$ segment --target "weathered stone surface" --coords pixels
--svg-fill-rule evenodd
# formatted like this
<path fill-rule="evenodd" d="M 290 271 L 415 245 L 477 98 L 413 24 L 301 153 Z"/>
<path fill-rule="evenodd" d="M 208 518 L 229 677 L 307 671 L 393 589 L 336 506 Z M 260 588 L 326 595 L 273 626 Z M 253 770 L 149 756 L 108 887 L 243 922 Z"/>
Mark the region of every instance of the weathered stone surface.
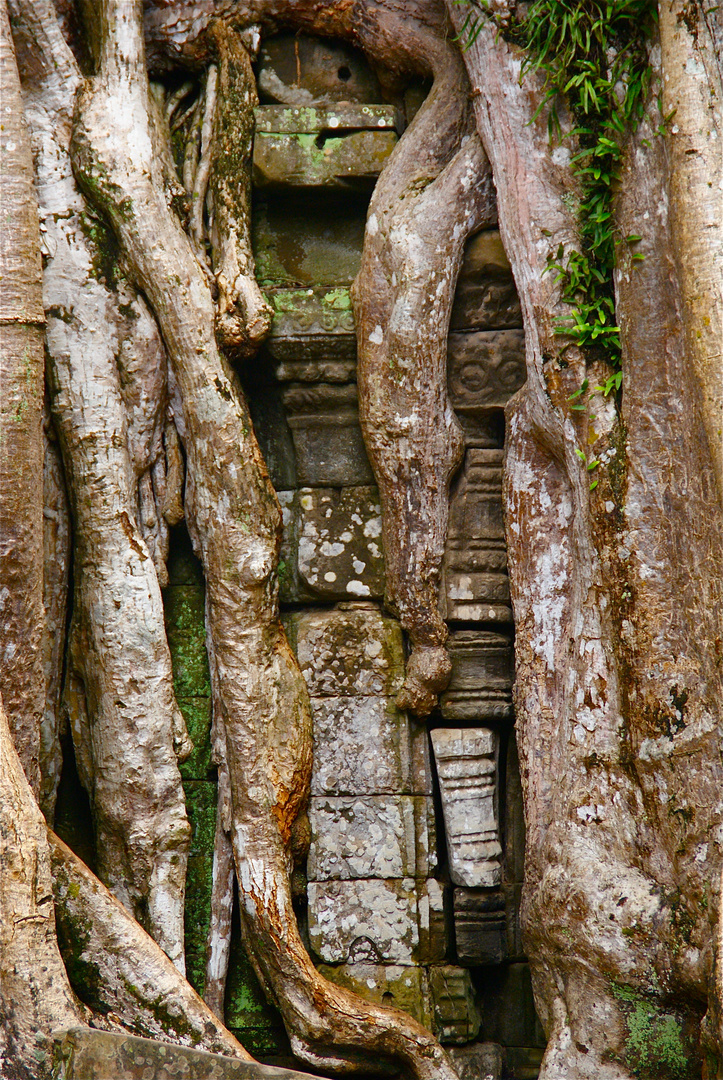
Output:
<path fill-rule="evenodd" d="M 261 450 L 273 485 L 277 491 L 293 489 L 297 486 L 296 465 L 294 446 L 282 401 L 281 388 L 267 377 L 264 382 L 247 385 L 250 412 Z"/>
<path fill-rule="evenodd" d="M 489 893 L 463 889 L 454 889 L 454 915 L 457 958 L 461 964 L 480 965 L 500 964 L 507 958 L 507 921 L 504 896 L 497 892 Z"/>
<path fill-rule="evenodd" d="M 205 643 L 204 590 L 202 586 L 190 585 L 174 585 L 164 589 L 164 604 L 167 636 L 173 664 L 174 690 L 177 698 L 206 697 L 210 696 L 210 678 Z"/>
<path fill-rule="evenodd" d="M 492 408 L 502 408 L 513 394 L 523 385 L 526 377 L 524 343 L 524 331 L 519 329 L 455 332 L 450 334 L 448 352 L 448 390 L 453 407 L 458 411 L 483 411 Z"/>
<path fill-rule="evenodd" d="M 511 718 L 513 714 L 511 691 L 513 676 L 513 662 L 512 643 L 509 637 L 486 631 L 461 631 L 450 634 L 448 646 L 452 663 L 452 674 L 448 688 L 440 699 L 441 712 L 445 718 L 459 720 L 498 720 Z"/>
<path fill-rule="evenodd" d="M 318 133 L 340 136 L 365 129 L 397 131 L 401 125 L 401 120 L 393 106 L 380 104 L 362 104 L 343 101 L 335 105 L 317 106 L 261 105 L 254 110 L 256 133 L 284 134 Z"/>
<path fill-rule="evenodd" d="M 359 964 L 321 965 L 319 971 L 328 979 L 357 993 L 367 1000 L 399 1008 L 409 1013 L 425 1026 L 429 1028 L 432 1022 L 431 1002 L 426 971 L 417 967 L 390 965 Z"/>
<path fill-rule="evenodd" d="M 61 1080 L 145 1080 L 152 1076 L 154 1080 L 303 1080 L 309 1080 L 309 1074 L 268 1066 L 193 1049 L 189 1047 L 163 1043 L 126 1034 L 79 1027 L 53 1033 L 56 1076 Z"/>
<path fill-rule="evenodd" d="M 264 40 L 259 56 L 257 75 L 259 94 L 262 101 L 307 106 L 335 102 L 377 102 L 381 100 L 381 88 L 367 60 L 361 52 L 339 41 L 329 41 L 306 35 L 285 34 L 271 37 Z"/>
<path fill-rule="evenodd" d="M 397 621 L 384 617 L 377 606 L 360 602 L 345 605 L 331 611 L 308 611 L 292 614 L 286 618 L 287 632 L 312 696 L 336 696 L 381 694 L 393 697 L 398 691 L 404 678 L 404 657 L 401 627 Z"/>
<path fill-rule="evenodd" d="M 367 796 L 354 798 L 312 797 L 309 810 L 312 838 L 308 861 L 308 877 L 314 881 L 382 878 L 427 877 L 436 865 L 434 808 L 431 798 L 424 796 Z"/>
<path fill-rule="evenodd" d="M 205 983 L 206 949 L 210 920 L 213 865 L 213 856 L 207 854 L 189 856 L 187 870 L 184 915 L 184 948 L 186 960 L 186 977 L 197 992 L 203 994 Z"/>
<path fill-rule="evenodd" d="M 480 1031 L 480 1017 L 469 972 L 461 968 L 448 965 L 430 967 L 429 974 L 430 989 L 433 1005 L 433 1029 L 442 1043 L 460 1044 L 472 1041 Z"/>
<path fill-rule="evenodd" d="M 215 782 L 205 780 L 183 782 L 187 812 L 191 829 L 191 845 L 189 849 L 189 856 L 213 855 L 216 819 L 217 789 Z"/>
<path fill-rule="evenodd" d="M 448 1052 L 455 1066 L 460 1080 L 501 1080 L 504 1060 L 503 1049 L 499 1044 L 491 1042 L 485 1042 L 458 1047 L 450 1047 Z"/>
<path fill-rule="evenodd" d="M 418 901 L 420 936 L 419 960 L 423 963 L 442 963 L 446 958 L 449 945 L 449 931 L 444 903 L 445 887 L 435 879 L 431 878 L 418 889 Z"/>
<path fill-rule="evenodd" d="M 438 729 L 432 732 L 432 741 L 439 779 L 449 856 L 450 876 L 455 884 L 472 888 L 497 886 L 501 881 L 500 846 L 496 813 L 497 733 L 488 728 L 469 729 Z"/>
<path fill-rule="evenodd" d="M 386 129 L 353 131 L 340 135 L 322 132 L 271 134 L 257 132 L 254 141 L 253 166 L 253 182 L 259 188 L 285 186 L 355 188 L 372 186 L 398 141 L 396 131 Z"/>
<path fill-rule="evenodd" d="M 417 888 L 414 879 L 391 881 L 350 881 L 310 882 L 308 888 L 309 932 L 311 946 L 320 958 L 329 963 L 383 963 L 412 965 L 417 958 L 419 943 Z"/>
<path fill-rule="evenodd" d="M 270 1056 L 285 1052 L 288 1043 L 280 1014 L 267 1000 L 241 941 L 238 927 L 234 925 L 230 951 L 225 1004 L 225 1024 L 247 1049 L 256 1056 Z"/>
<path fill-rule="evenodd" d="M 519 300 L 515 288 L 510 266 L 505 253 L 498 230 L 485 230 L 470 239 L 467 243 L 456 290 L 450 325 L 451 330 L 476 328 L 487 329 L 517 328 L 523 326 Z"/>
<path fill-rule="evenodd" d="M 340 489 L 301 489 L 298 493 L 280 492 L 284 525 L 280 569 L 281 599 L 287 603 L 305 600 L 344 601 L 359 598 L 380 599 L 384 591 L 384 573 L 381 543 L 381 511 L 376 487 L 356 487 Z"/>
<path fill-rule="evenodd" d="M 383 595 L 384 587 L 383 561 L 381 542 L 381 509 L 376 488 L 356 488 L 337 490 L 301 489 L 299 493 L 299 532 L 298 563 L 300 582 L 316 596 L 330 599 L 360 597 L 376 598 Z"/>
<path fill-rule="evenodd" d="M 292 384 L 283 390 L 282 397 L 294 445 L 298 484 L 313 486 L 348 486 L 373 484 L 374 478 L 367 458 L 359 421 L 356 384 Z"/>
<path fill-rule="evenodd" d="M 463 469 L 451 493 L 448 533 L 443 569 L 444 593 L 447 620 L 512 622 L 501 497 L 502 450 L 471 448 L 466 453 Z"/>
<path fill-rule="evenodd" d="M 322 960 L 328 963 L 361 963 L 414 965 L 442 957 L 446 940 L 439 918 L 442 907 L 442 888 L 434 879 L 422 882 L 406 878 L 399 880 L 365 880 L 309 882 L 308 889 L 309 934 L 312 947 Z"/>
<path fill-rule="evenodd" d="M 411 719 L 397 709 L 392 699 L 375 696 L 337 697 L 312 698 L 314 729 L 314 755 L 311 790 L 313 795 L 431 794 L 427 733 L 423 723 Z"/>
<path fill-rule="evenodd" d="M 186 723 L 186 728 L 194 748 L 189 757 L 178 765 L 183 780 L 211 780 L 214 767 L 211 758 L 212 751 L 210 739 L 211 715 L 211 702 L 209 697 L 177 697 L 177 701 Z"/>
<path fill-rule="evenodd" d="M 303 289 L 276 289 L 268 291 L 268 298 L 274 309 L 274 315 L 270 336 L 265 344 L 265 351 L 276 361 L 296 363 L 304 359 L 355 362 L 356 344 L 350 295 L 347 287 L 340 286 L 331 288 L 320 286 Z"/>
<path fill-rule="evenodd" d="M 294 192 L 285 191 L 278 197 L 259 198 L 256 202 L 252 222 L 252 236 L 257 278 L 261 286 L 283 287 L 350 285 L 359 270 L 365 220 L 365 205 L 344 195 L 335 200 L 325 191 L 321 197 L 317 193 L 304 191 Z"/>

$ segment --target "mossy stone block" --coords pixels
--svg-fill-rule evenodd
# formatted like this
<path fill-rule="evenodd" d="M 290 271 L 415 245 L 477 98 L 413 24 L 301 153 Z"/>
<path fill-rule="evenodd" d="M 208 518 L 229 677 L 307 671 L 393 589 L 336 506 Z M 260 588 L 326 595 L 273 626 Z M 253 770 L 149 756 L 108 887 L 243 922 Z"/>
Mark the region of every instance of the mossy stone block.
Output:
<path fill-rule="evenodd" d="M 164 592 L 164 601 L 166 617 L 166 629 L 173 663 L 174 687 L 177 697 L 206 697 L 210 695 L 210 679 L 205 641 L 204 589 L 200 586 L 181 585 L 167 587 Z"/>
<path fill-rule="evenodd" d="M 185 912 L 185 949 L 187 973 L 187 979 L 199 994 L 203 993 L 205 982 L 206 945 L 210 922 L 210 917 L 213 863 L 213 855 L 194 855 L 189 858 L 186 883 Z"/>
<path fill-rule="evenodd" d="M 388 129 L 357 131 L 339 136 L 323 133 L 271 133 L 257 132 L 254 142 L 253 177 L 255 185 L 259 187 L 287 186 L 355 188 L 372 186 L 392 152 L 398 140 L 396 132 Z"/>
<path fill-rule="evenodd" d="M 185 525 L 181 524 L 171 530 L 169 556 L 167 560 L 167 568 L 170 585 L 198 585 L 203 586 L 204 582 L 202 564 L 193 552 L 191 541 Z"/>
<path fill-rule="evenodd" d="M 211 699 L 207 697 L 180 697 L 177 701 L 185 720 L 188 733 L 194 745 L 194 750 L 184 762 L 178 763 L 183 780 L 207 780 L 213 778 L 215 767 L 212 761 L 212 750 L 210 737 L 211 719 Z"/>
<path fill-rule="evenodd" d="M 217 799 L 217 785 L 213 782 L 204 780 L 198 781 L 193 780 L 183 782 L 187 811 L 192 830 L 191 844 L 189 856 L 213 855 L 216 821 Z"/>
<path fill-rule="evenodd" d="M 283 1024 L 280 1014 L 267 1000 L 241 942 L 238 927 L 234 926 L 232 938 L 226 989 L 225 1012 L 225 1023 L 252 1053 L 265 1055 L 284 1052 Z M 257 1048 L 250 1045 L 251 1032 Z"/>

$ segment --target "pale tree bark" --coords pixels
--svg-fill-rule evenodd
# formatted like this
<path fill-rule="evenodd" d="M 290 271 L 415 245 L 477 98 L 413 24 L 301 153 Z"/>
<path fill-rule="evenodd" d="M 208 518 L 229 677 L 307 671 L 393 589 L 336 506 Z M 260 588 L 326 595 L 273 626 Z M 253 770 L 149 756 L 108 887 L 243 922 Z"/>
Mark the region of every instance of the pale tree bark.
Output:
<path fill-rule="evenodd" d="M 37 200 L 33 185 L 32 163 L 6 3 L 0 3 L 0 96 L 2 115 L 2 138 L 0 142 L 0 202 L 3 208 L 3 226 L 0 234 L 0 497 L 0 660 L 3 672 L 3 691 L 15 740 L 27 777 L 37 796 L 40 789 L 40 729 L 44 708 L 43 635 L 43 443 L 42 428 L 44 367 L 42 285 Z"/>
<path fill-rule="evenodd" d="M 44 278 L 51 400 L 64 457 L 74 528 L 74 596 L 65 696 L 81 779 L 89 792 L 94 815 L 100 876 L 184 971 L 183 916 L 186 859 L 190 835 L 176 754 L 190 749 L 184 723 L 173 694 L 171 662 L 165 635 L 159 582 L 149 547 L 154 538 L 163 546 L 151 484 L 163 453 L 162 434 L 166 418 L 165 355 L 156 326 L 142 299 L 125 284 L 101 224 L 90 216 L 71 174 L 69 147 L 74 94 L 81 78 L 75 60 L 61 34 L 51 4 L 22 0 L 18 5 L 19 24 L 32 45 L 34 61 L 42 69 L 28 88 L 27 109 L 35 146 L 37 184 L 49 253 Z M 164 567 L 161 549 L 156 560 Z"/>
<path fill-rule="evenodd" d="M 293 825 L 307 798 L 311 752 L 309 704 L 305 684 L 278 621 L 276 569 L 280 538 L 280 509 L 260 455 L 239 384 L 218 349 L 214 335 L 215 312 L 206 277 L 192 247 L 171 210 L 154 152 L 149 121 L 149 90 L 142 36 L 140 3 L 108 3 L 100 5 L 101 54 L 98 75 L 85 83 L 78 96 L 72 148 L 76 176 L 112 224 L 136 281 L 149 300 L 161 329 L 183 403 L 187 472 L 186 513 L 191 536 L 205 572 L 217 732 L 222 731 L 231 798 L 230 830 L 239 889 L 244 939 L 259 976 L 284 1017 L 296 1055 L 316 1065 L 348 1070 L 361 1069 L 369 1052 L 400 1058 L 410 1074 L 421 1079 L 455 1077 L 446 1055 L 427 1031 L 399 1012 L 371 1005 L 320 978 L 303 947 L 292 906 L 289 884 L 290 842 Z"/>
<path fill-rule="evenodd" d="M 631 993 L 658 1017 L 674 1001 L 678 1020 L 699 1029 L 702 1000 L 719 1009 L 712 973 L 719 907 L 721 794 L 719 735 L 723 690 L 715 643 L 721 641 L 721 513 L 716 493 L 713 448 L 703 432 L 704 404 L 685 344 L 681 297 L 673 260 L 674 242 L 666 215 L 668 173 L 654 105 L 629 144 L 617 210 L 620 235 L 641 234 L 644 263 L 623 258 L 616 279 L 617 310 L 623 337 L 622 415 L 595 399 L 586 413 L 572 413 L 568 399 L 586 377 L 584 360 L 553 327 L 566 313 L 546 259 L 562 241 L 567 249 L 578 242 L 568 194 L 574 189 L 563 154 L 551 154 L 544 117 L 532 118 L 543 94 L 541 77 L 520 78 L 522 55 L 490 22 L 464 55 L 473 87 L 478 128 L 492 165 L 502 234 L 521 299 L 526 328 L 527 384 L 508 407 L 505 494 L 510 575 L 516 627 L 516 712 L 527 826 L 523 924 L 539 1012 L 549 1037 L 541 1077 L 620 1078 L 634 1075 L 626 1017 Z M 602 461 L 595 491 L 576 452 Z M 602 373 L 588 366 L 586 375 L 593 386 Z M 459 11 L 449 4 L 450 15 L 460 27 Z"/>
<path fill-rule="evenodd" d="M 54 1028 L 84 1023 L 84 1012 L 72 993 L 56 940 L 50 860 L 46 826 L 23 771 L 3 707 L 0 700 L 0 913 L 0 1074 L 7 1080 L 32 1080 L 49 1075 L 50 1061 L 46 1037 Z"/>

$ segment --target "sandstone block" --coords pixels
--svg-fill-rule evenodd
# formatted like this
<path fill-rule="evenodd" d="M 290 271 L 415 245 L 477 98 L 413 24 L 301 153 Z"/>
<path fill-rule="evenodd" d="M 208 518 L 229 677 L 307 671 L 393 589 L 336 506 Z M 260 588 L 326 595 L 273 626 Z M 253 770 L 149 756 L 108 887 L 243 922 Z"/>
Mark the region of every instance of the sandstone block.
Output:
<path fill-rule="evenodd" d="M 313 600 L 326 602 L 381 598 L 384 590 L 384 572 L 381 542 L 381 512 L 377 489 L 367 486 L 336 489 L 318 489 L 302 488 L 298 492 L 288 491 L 278 493 L 283 515 L 283 533 L 279 567 L 280 599 L 287 603 Z"/>
<path fill-rule="evenodd" d="M 419 933 L 416 883 L 412 878 L 398 881 L 346 881 L 310 882 L 308 888 L 309 934 L 311 946 L 320 958 L 329 963 L 414 964 L 419 946 Z"/>
<path fill-rule="evenodd" d="M 351 284 L 360 267 L 365 219 L 364 208 L 344 195 L 330 204 L 330 193 L 287 192 L 278 198 L 257 199 L 252 217 L 252 237 L 257 279 L 262 287 L 334 286 Z"/>
<path fill-rule="evenodd" d="M 460 1044 L 471 1042 L 478 1035 L 480 1028 L 480 1017 L 469 972 L 464 969 L 448 965 L 430 967 L 429 978 L 433 1007 L 433 1021 L 435 1033 L 442 1043 Z"/>
<path fill-rule="evenodd" d="M 309 810 L 312 838 L 308 861 L 308 877 L 314 881 L 382 878 L 427 877 L 436 862 L 434 808 L 431 798 L 423 796 L 366 796 L 357 798 L 312 797 Z"/>
<path fill-rule="evenodd" d="M 275 362 L 294 363 L 311 360 L 335 362 L 355 363 L 356 353 L 353 312 L 348 287 L 330 287 L 301 288 L 268 290 L 267 296 L 275 311 L 270 335 L 265 344 L 265 351 Z"/>
<path fill-rule="evenodd" d="M 457 1071 L 460 1080 L 500 1080 L 504 1064 L 503 1049 L 499 1044 L 491 1042 L 485 1042 L 457 1047 L 450 1047 L 448 1052 Z"/>
<path fill-rule="evenodd" d="M 289 384 L 281 393 L 294 446 L 297 480 L 300 485 L 318 486 L 349 486 L 371 484 L 375 481 L 368 460 L 359 422 L 356 385 L 352 383 L 343 385 L 318 383 L 311 384 Z"/>
<path fill-rule="evenodd" d="M 358 994 L 366 1000 L 398 1008 L 410 1014 L 427 1028 L 431 1027 L 431 1003 L 426 972 L 419 967 L 358 963 L 335 966 L 321 965 L 319 969 L 322 975 L 330 981 L 347 988 Z"/>
<path fill-rule="evenodd" d="M 462 332 L 452 332 L 449 337 L 448 356 L 448 386 L 450 399 L 455 410 L 470 412 L 484 411 L 493 408 L 502 408 L 510 398 L 524 383 L 526 378 L 524 332 L 520 329 L 506 329 Z"/>
<path fill-rule="evenodd" d="M 107 1080 L 121 1077 L 125 1080 L 147 1080 L 150 1076 L 160 1080 L 310 1080 L 309 1074 L 246 1061 L 198 1050 L 191 1047 L 165 1043 L 128 1034 L 83 1027 L 55 1031 L 53 1037 L 56 1074 L 68 1080 Z"/>
<path fill-rule="evenodd" d="M 455 295 L 450 324 L 452 330 L 473 328 L 486 329 L 518 328 L 523 325 L 520 304 L 515 288 L 510 266 L 497 230 L 485 230 L 470 239 L 467 243 Z"/>
<path fill-rule="evenodd" d="M 337 102 L 377 102 L 381 100 L 381 88 L 369 64 L 359 50 L 338 41 L 330 41 L 302 34 L 280 34 L 264 39 L 259 56 L 257 70 L 257 83 L 262 101 L 282 103 L 306 107 Z"/>
<path fill-rule="evenodd" d="M 507 957 L 507 921 L 504 896 L 499 893 L 487 893 L 464 889 L 454 889 L 454 915 L 457 958 L 462 964 L 479 965 L 501 964 Z"/>
<path fill-rule="evenodd" d="M 398 141 L 396 131 L 389 129 L 386 124 L 380 129 L 349 131 L 344 132 L 340 122 L 339 127 L 318 132 L 268 133 L 258 130 L 254 139 L 253 162 L 253 183 L 258 188 L 297 186 L 312 188 L 364 189 L 371 188 Z"/>
<path fill-rule="evenodd" d="M 438 880 L 431 878 L 418 888 L 418 901 L 420 936 L 419 960 L 423 963 L 441 963 L 446 959 L 449 942 L 449 933 L 444 902 L 445 888 Z"/>
<path fill-rule="evenodd" d="M 499 885 L 501 878 L 500 847 L 496 810 L 496 784 L 498 741 L 497 733 L 488 728 L 470 729 L 438 729 L 432 732 L 432 741 L 439 779 L 450 866 L 450 876 L 455 884 L 472 888 L 487 888 Z"/>
<path fill-rule="evenodd" d="M 329 611 L 306 611 L 290 615 L 286 621 L 287 631 L 312 696 L 335 696 L 381 694 L 393 697 L 401 687 L 404 676 L 404 659 L 402 633 L 399 623 L 382 615 L 378 607 L 358 602 Z"/>
<path fill-rule="evenodd" d="M 513 676 L 513 656 L 511 639 L 506 636 L 486 631 L 460 631 L 451 634 L 448 644 L 452 665 L 452 674 L 448 688 L 442 695 L 440 701 L 442 715 L 447 719 L 464 720 L 493 720 L 510 719 L 513 714 L 511 695 Z"/>
<path fill-rule="evenodd" d="M 397 709 L 392 700 L 377 696 L 331 697 L 312 698 L 314 733 L 314 757 L 311 790 L 313 795 L 329 795 L 432 794 L 426 728 L 422 723 L 408 717 Z"/>

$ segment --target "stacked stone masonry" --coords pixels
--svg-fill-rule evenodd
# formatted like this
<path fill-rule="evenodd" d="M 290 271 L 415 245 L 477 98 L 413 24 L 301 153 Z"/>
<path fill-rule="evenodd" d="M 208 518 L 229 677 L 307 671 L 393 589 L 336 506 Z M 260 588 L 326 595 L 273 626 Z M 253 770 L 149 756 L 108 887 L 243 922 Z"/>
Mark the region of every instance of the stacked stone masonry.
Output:
<path fill-rule="evenodd" d="M 406 645 L 399 624 L 384 613 L 384 567 L 379 499 L 359 428 L 354 327 L 349 288 L 359 266 L 366 208 L 374 180 L 422 96 L 415 86 L 387 101 L 360 54 L 334 43 L 280 37 L 265 43 L 257 72 L 262 104 L 256 112 L 254 238 L 258 277 L 276 312 L 270 337 L 259 356 L 242 373 L 257 433 L 283 510 L 284 533 L 279 577 L 284 623 L 308 684 L 314 717 L 314 760 L 310 806 L 311 844 L 306 867 L 306 907 L 299 910 L 314 958 L 325 976 L 375 1001 L 397 1005 L 415 1016 L 455 1050 L 462 1075 L 535 1077 L 544 1040 L 536 1020 L 518 924 L 525 838 L 511 704 L 513 641 L 501 499 L 504 405 L 524 381 L 524 341 L 519 302 L 497 230 L 482 232 L 468 242 L 457 290 L 449 338 L 448 387 L 467 442 L 464 461 L 452 486 L 441 604 L 449 625 L 453 676 L 436 712 L 425 723 L 399 712 L 394 699 L 403 679 Z M 202 990 L 215 816 L 215 783 L 209 743 L 210 699 L 203 635 L 203 583 L 196 563 L 177 537 L 166 600 L 177 693 L 197 750 L 182 768 L 194 834 L 188 892 L 187 947 L 191 979 Z M 287 1047 L 278 1016 L 265 1002 L 235 933 L 227 996 L 226 1023 L 264 1060 L 281 1060 Z"/>

